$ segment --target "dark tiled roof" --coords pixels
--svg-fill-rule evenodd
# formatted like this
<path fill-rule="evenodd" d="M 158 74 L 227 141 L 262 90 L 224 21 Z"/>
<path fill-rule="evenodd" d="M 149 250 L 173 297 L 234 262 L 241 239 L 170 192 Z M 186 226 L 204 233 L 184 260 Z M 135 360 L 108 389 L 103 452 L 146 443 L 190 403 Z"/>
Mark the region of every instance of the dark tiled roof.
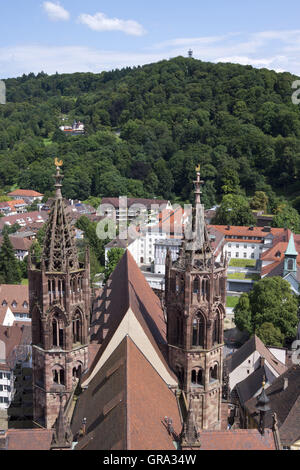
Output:
<path fill-rule="evenodd" d="M 299 395 L 300 397 L 300 365 L 294 365 L 285 372 L 285 373 L 278 377 L 270 387 L 266 389 L 266 393 L 270 401 L 269 405 L 272 410 L 266 413 L 266 426 L 271 428 L 272 422 L 272 415 L 274 412 L 277 414 L 278 424 L 281 440 L 283 445 L 290 445 L 298 439 L 300 435 L 300 420 L 298 419 L 300 414 L 299 408 L 300 404 Z M 246 402 L 245 406 L 250 415 L 257 420 L 259 419 L 255 405 L 256 405 L 256 398 L 253 398 Z M 284 391 L 284 379 L 288 378 L 288 386 Z"/>
<path fill-rule="evenodd" d="M 228 368 L 229 373 L 236 369 L 240 365 L 255 351 L 258 351 L 261 356 L 265 358 L 268 362 L 270 366 L 274 368 L 278 374 L 282 374 L 286 370 L 286 366 L 279 361 L 268 349 L 260 339 L 255 335 L 254 335 L 240 348 L 231 355 L 226 357 L 226 364 Z"/>
<path fill-rule="evenodd" d="M 131 450 L 176 450 L 163 422 L 166 415 L 172 419 L 174 428 L 177 435 L 181 432 L 181 423 L 176 398 L 163 380 L 130 338 L 126 336 L 101 369 L 90 382 L 88 389 L 83 392 L 77 403 L 72 422 L 72 431 L 76 435 L 81 428 L 83 418 L 87 418 L 86 434 L 83 438 L 79 439 L 78 450 L 110 450 L 114 449 Z"/>
<path fill-rule="evenodd" d="M 262 383 L 266 377 L 266 383 L 273 383 L 276 378 L 272 373 L 268 367 L 265 365 L 257 369 L 245 379 L 236 385 L 236 390 L 238 394 L 239 400 L 242 405 L 256 394 L 262 387 Z"/>

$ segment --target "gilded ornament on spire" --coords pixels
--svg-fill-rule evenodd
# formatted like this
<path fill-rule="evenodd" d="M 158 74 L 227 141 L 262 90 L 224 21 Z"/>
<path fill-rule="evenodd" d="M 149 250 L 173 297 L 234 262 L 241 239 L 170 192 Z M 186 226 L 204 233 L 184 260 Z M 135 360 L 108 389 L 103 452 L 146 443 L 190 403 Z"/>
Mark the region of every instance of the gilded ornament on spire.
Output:
<path fill-rule="evenodd" d="M 55 161 L 55 166 L 57 167 L 61 167 L 63 164 L 63 160 L 58 160 L 57 156 L 54 161 Z"/>

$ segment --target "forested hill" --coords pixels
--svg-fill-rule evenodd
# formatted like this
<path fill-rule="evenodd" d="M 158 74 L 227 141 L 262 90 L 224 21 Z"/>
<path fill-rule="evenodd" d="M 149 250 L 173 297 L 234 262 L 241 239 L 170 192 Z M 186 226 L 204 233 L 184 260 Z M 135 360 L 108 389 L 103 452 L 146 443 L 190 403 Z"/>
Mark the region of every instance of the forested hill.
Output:
<path fill-rule="evenodd" d="M 66 197 L 84 200 L 91 196 L 117 196 L 121 194 L 140 197 L 157 196 L 185 201 L 190 200 L 196 164 L 201 163 L 203 178 L 206 182 L 202 197 L 207 207 L 219 201 L 224 193 L 237 192 L 251 196 L 256 191 L 264 191 L 268 196 L 272 211 L 278 195 L 287 197 L 296 208 L 300 210 L 300 107 L 292 104 L 292 82 L 297 78 L 290 74 L 231 64 L 215 64 L 179 57 L 171 60 L 136 68 L 128 68 L 99 74 L 83 73 L 47 76 L 43 73 L 6 80 L 8 104 L 0 106 L 0 188 L 4 191 L 16 183 L 20 187 L 46 192 L 53 187 L 53 157 L 58 156 L 64 160 L 64 193 Z M 67 137 L 57 128 L 64 123 L 70 123 L 76 118 L 86 125 L 87 136 Z"/>

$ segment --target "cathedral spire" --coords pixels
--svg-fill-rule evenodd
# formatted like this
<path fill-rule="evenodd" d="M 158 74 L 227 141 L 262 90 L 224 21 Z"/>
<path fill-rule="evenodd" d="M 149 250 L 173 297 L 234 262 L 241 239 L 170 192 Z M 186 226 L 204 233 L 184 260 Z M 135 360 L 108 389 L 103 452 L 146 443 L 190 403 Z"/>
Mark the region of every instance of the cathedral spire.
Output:
<path fill-rule="evenodd" d="M 204 206 L 201 202 L 201 186 L 204 182 L 201 179 L 200 168 L 200 164 L 196 169 L 197 178 L 194 182 L 195 186 L 195 205 L 192 210 L 192 223 L 190 224 L 191 230 L 185 238 L 185 251 L 193 252 L 194 254 L 199 253 L 211 253 L 211 248 L 207 229 L 205 221 L 204 210 Z"/>
<path fill-rule="evenodd" d="M 56 170 L 55 179 L 55 187 L 56 191 L 47 225 L 43 253 L 43 257 L 45 265 L 45 269 L 49 272 L 65 272 L 68 268 L 72 270 L 77 270 L 79 267 L 77 252 L 71 227 L 65 211 L 65 205 L 63 200 L 61 191 L 63 175 L 60 172 L 60 168 L 64 162 L 55 159 Z"/>

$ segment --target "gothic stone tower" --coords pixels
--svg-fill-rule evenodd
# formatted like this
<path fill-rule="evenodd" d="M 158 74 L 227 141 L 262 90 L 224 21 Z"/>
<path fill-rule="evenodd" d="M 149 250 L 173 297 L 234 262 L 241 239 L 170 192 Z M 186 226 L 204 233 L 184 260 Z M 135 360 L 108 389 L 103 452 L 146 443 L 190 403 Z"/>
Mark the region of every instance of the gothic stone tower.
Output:
<path fill-rule="evenodd" d="M 56 194 L 48 220 L 41 262 L 37 263 L 29 256 L 29 297 L 32 320 L 33 370 L 34 421 L 47 428 L 52 428 L 59 414 L 61 406 L 61 395 L 65 404 L 75 387 L 80 374 L 87 368 L 88 360 L 88 332 L 90 313 L 90 292 L 89 281 L 90 271 L 89 252 L 86 252 L 84 265 L 79 264 L 73 233 L 67 217 L 61 192 L 63 174 L 61 175 L 59 165 L 56 170 Z M 55 161 L 58 165 L 63 163 Z"/>
<path fill-rule="evenodd" d="M 200 201 L 201 190 L 200 171 L 197 176 L 195 195 L 196 206 L 193 210 L 192 229 L 189 236 L 185 236 L 178 260 L 173 263 L 169 254 L 166 260 L 166 294 L 167 334 L 169 353 L 169 363 L 178 376 L 181 388 L 185 393 L 187 400 L 192 406 L 197 429 L 220 429 L 221 419 L 222 374 L 223 362 L 223 329 L 225 313 L 226 292 L 227 260 L 222 253 L 221 262 L 217 264 L 212 250 L 204 218 L 204 207 Z"/>

